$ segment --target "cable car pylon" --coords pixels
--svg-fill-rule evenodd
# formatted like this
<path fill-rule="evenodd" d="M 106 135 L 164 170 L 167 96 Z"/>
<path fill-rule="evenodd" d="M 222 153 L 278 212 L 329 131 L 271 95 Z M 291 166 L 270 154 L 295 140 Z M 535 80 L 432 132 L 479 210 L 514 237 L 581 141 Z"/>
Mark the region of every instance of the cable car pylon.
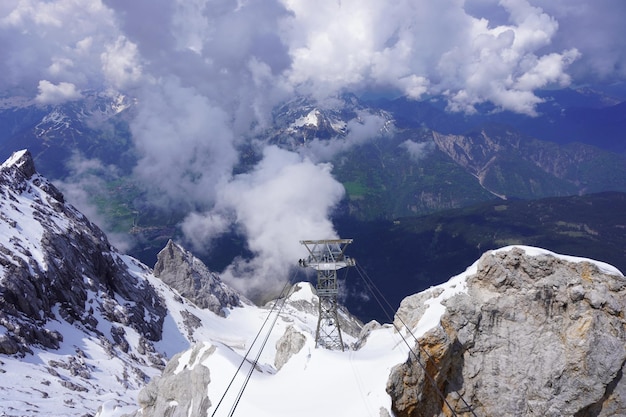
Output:
<path fill-rule="evenodd" d="M 317 284 L 316 288 L 319 301 L 319 310 L 316 334 L 316 348 L 320 346 L 328 349 L 345 351 L 337 312 L 338 300 L 338 289 L 337 270 L 347 267 L 355 266 L 355 260 L 346 256 L 345 251 L 348 244 L 352 243 L 352 239 L 328 239 L 326 240 L 305 240 L 299 242 L 307 248 L 309 253 L 308 257 L 299 261 L 300 267 L 309 267 L 317 270 Z"/>

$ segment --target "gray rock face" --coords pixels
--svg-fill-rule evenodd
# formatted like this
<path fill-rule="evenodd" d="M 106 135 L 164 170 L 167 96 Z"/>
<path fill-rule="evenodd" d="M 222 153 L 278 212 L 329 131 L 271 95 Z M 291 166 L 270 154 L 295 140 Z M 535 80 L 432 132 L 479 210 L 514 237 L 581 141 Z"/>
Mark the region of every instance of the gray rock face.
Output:
<path fill-rule="evenodd" d="M 476 416 L 603 416 L 626 415 L 626 382 L 622 378 L 626 354 L 626 279 L 622 276 L 604 274 L 593 264 L 585 262 L 568 262 L 550 255 L 526 256 L 521 248 L 508 251 L 485 254 L 479 261 L 477 273 L 468 278 L 468 292 L 449 298 L 440 325 L 420 338 L 419 360 L 423 368 L 413 358 L 393 369 L 387 386 L 397 416 L 436 416 L 450 415 L 449 406 L 459 415 L 473 415 L 458 394 L 472 407 Z M 403 321 L 415 323 L 416 317 L 404 316 Z M 446 405 L 438 394 L 435 385 L 445 397 Z"/>
<path fill-rule="evenodd" d="M 10 230 L 12 237 L 0 244 L 0 325 L 7 329 L 0 337 L 0 353 L 10 354 L 30 352 L 30 344 L 55 349 L 62 340 L 62 334 L 46 328 L 46 323 L 58 315 L 70 323 L 80 323 L 87 330 L 98 333 L 98 313 L 110 321 L 130 326 L 149 341 L 160 340 L 166 308 L 153 288 L 132 275 L 102 231 L 63 199 L 63 195 L 49 181 L 37 174 L 30 152 L 15 153 L 0 169 L 0 219 Z M 109 338 L 117 345 L 113 335 L 102 335 Z M 121 344 L 127 343 L 122 337 L 118 337 Z"/>
<path fill-rule="evenodd" d="M 141 409 L 134 415 L 145 417 L 154 417 L 167 416 L 172 417 L 205 416 L 211 404 L 207 394 L 207 386 L 211 382 L 209 369 L 201 364 L 203 360 L 215 351 L 214 346 L 208 349 L 202 344 L 196 344 L 191 351 L 190 367 L 178 370 L 179 360 L 186 352 L 174 356 L 165 368 L 161 377 L 153 378 L 150 382 L 140 393 L 138 399 Z"/>
<path fill-rule="evenodd" d="M 293 326 L 289 326 L 282 337 L 276 342 L 276 354 L 274 363 L 277 370 L 280 370 L 285 363 L 295 354 L 296 354 L 305 346 L 306 336 L 296 330 Z"/>
<path fill-rule="evenodd" d="M 224 316 L 224 308 L 241 306 L 241 297 L 236 291 L 222 282 L 218 275 L 212 272 L 198 259 L 178 245 L 170 240 L 164 249 L 159 252 L 153 274 L 171 287 L 178 291 L 180 295 L 191 301 L 199 307 L 208 309 L 219 315 Z"/>
<path fill-rule="evenodd" d="M 561 146 L 554 143 L 526 137 L 512 130 L 490 127 L 478 132 L 470 133 L 466 135 L 449 135 L 433 132 L 433 140 L 438 149 L 445 153 L 468 172 L 477 178 L 481 186 L 498 196 L 514 196 L 520 198 L 534 198 L 550 196 L 596 192 L 591 190 L 606 190 L 606 178 L 619 176 L 620 190 L 626 185 L 623 156 L 608 153 L 592 146 L 580 143 L 572 143 L 566 146 Z M 584 170 L 578 169 L 584 161 L 591 161 L 601 157 L 605 162 L 592 170 Z"/>

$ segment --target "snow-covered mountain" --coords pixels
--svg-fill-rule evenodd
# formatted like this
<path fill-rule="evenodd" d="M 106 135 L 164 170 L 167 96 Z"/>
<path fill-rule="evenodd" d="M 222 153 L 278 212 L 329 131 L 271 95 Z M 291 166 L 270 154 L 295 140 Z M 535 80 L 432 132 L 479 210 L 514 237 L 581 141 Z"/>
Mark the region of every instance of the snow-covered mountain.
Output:
<path fill-rule="evenodd" d="M 289 101 L 277 107 L 273 113 L 273 122 L 271 128 L 262 135 L 264 141 L 290 149 L 296 149 L 312 141 L 338 139 L 344 138 L 357 125 L 363 125 L 367 118 L 376 118 L 382 121 L 379 134 L 393 127 L 393 116 L 387 112 L 377 109 L 367 107 L 354 96 L 349 94 L 345 94 L 328 103 L 316 103 L 304 97 L 300 97 Z M 373 136 L 377 133 L 372 131 Z"/>
<path fill-rule="evenodd" d="M 163 369 L 168 358 L 187 347 L 196 340 L 205 340 L 211 336 L 205 332 L 212 321 L 223 319 L 212 311 L 196 306 L 163 282 L 169 271 L 162 271 L 161 279 L 155 277 L 149 268 L 130 257 L 119 254 L 99 229 L 72 206 L 65 202 L 62 194 L 46 179 L 36 172 L 31 155 L 27 150 L 16 153 L 0 167 L 0 337 L 0 373 L 0 410 L 3 415 L 93 415 L 103 403 L 116 407 L 133 404 L 138 390 Z M 187 270 L 201 277 L 205 271 L 195 265 L 182 248 L 172 245 L 169 252 L 180 252 L 180 267 L 190 264 Z M 228 299 L 216 299 L 221 308 L 241 306 L 245 302 L 228 288 Z M 217 289 L 223 286 L 218 277 L 211 275 L 211 287 Z"/>
<path fill-rule="evenodd" d="M 69 172 L 67 163 L 77 151 L 88 158 L 97 158 L 108 164 L 112 164 L 126 170 L 135 162 L 132 154 L 128 123 L 137 101 L 116 91 L 85 91 L 80 99 L 59 104 L 43 104 L 17 97 L 0 99 L 0 153 L 5 158 L 17 149 L 27 148 L 37 162 L 38 170 L 51 179 L 65 178 Z"/>
<path fill-rule="evenodd" d="M 160 253 L 154 271 L 132 258 L 118 253 L 99 229 L 68 203 L 52 184 L 36 172 L 30 153 L 21 150 L 0 166 L 0 373 L 0 415 L 176 416 L 203 415 L 307 416 L 539 415 L 623 415 L 626 411 L 626 383 L 621 379 L 626 358 L 626 280 L 619 270 L 601 262 L 558 255 L 541 249 L 517 246 L 488 252 L 463 273 L 438 286 L 404 299 L 393 324 L 361 323 L 341 307 L 339 317 L 347 349 L 343 352 L 315 348 L 318 300 L 310 283 L 294 284 L 284 297 L 257 307 L 231 289 L 184 248 L 170 241 Z"/>
<path fill-rule="evenodd" d="M 36 172 L 31 154 L 27 150 L 14 153 L 0 168 L 0 352 L 0 404 L 0 415 L 84 416 L 97 413 L 117 415 L 137 409 L 136 400 L 139 390 L 150 380 L 158 376 L 169 358 L 196 343 L 216 345 L 234 362 L 243 356 L 251 344 L 256 331 L 272 310 L 273 304 L 257 308 L 227 285 L 189 252 L 170 241 L 160 253 L 154 271 L 132 258 L 118 253 L 99 229 L 65 200 L 62 194 L 45 178 Z M 309 284 L 299 284 L 292 289 L 293 295 L 284 309 L 269 340 L 272 347 L 294 324 L 314 335 L 317 322 L 317 300 Z M 361 323 L 341 307 L 340 318 L 346 343 L 354 343 L 362 327 Z M 288 352 L 271 348 L 262 359 L 262 368 L 268 370 L 288 359 Z"/>

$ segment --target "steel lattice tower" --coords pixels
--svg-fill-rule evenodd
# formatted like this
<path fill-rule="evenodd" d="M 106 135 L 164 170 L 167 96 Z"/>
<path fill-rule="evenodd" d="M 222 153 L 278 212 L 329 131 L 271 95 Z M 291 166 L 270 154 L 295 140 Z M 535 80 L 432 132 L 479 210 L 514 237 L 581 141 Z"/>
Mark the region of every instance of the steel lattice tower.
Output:
<path fill-rule="evenodd" d="M 309 255 L 307 259 L 301 259 L 299 263 L 301 267 L 311 267 L 317 271 L 317 293 L 319 300 L 319 313 L 316 334 L 316 347 L 322 346 L 328 349 L 339 349 L 344 350 L 337 310 L 338 285 L 337 276 L 337 270 L 355 265 L 355 260 L 344 255 L 346 246 L 351 243 L 353 239 L 335 239 L 331 240 L 308 240 L 299 242 L 307 248 Z"/>

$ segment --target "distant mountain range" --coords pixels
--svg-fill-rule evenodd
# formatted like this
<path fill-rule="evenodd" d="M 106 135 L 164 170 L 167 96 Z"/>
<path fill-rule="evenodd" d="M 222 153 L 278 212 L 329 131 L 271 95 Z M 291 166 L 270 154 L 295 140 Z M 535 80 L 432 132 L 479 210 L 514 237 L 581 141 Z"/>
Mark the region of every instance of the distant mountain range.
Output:
<path fill-rule="evenodd" d="M 623 155 L 626 151 L 626 139 L 623 134 L 626 127 L 626 103 L 621 99 L 590 88 L 567 89 L 538 91 L 537 95 L 545 101 L 537 106 L 538 115 L 533 117 L 514 113 L 509 111 L 495 111 L 488 103 L 478 107 L 478 112 L 474 114 L 450 113 L 445 110 L 445 101 L 434 97 L 428 100 L 416 101 L 399 98 L 394 100 L 382 99 L 370 100 L 370 104 L 392 113 L 399 127 L 404 128 L 425 127 L 444 134 L 463 134 L 490 124 L 505 125 L 518 131 L 526 136 L 563 145 L 578 142 L 594 146 Z"/>
<path fill-rule="evenodd" d="M 348 194 L 348 209 L 352 216 L 363 219 L 392 218 L 410 215 L 426 214 L 445 209 L 464 207 L 497 197 L 503 200 L 542 198 L 552 196 L 577 195 L 605 191 L 626 191 L 626 157 L 591 146 L 577 143 L 562 145 L 526 137 L 511 129 L 489 126 L 481 130 L 460 135 L 406 131 L 389 138 L 382 138 L 347 151 L 338 158 L 335 170 L 337 177 L 345 184 Z M 420 148 L 420 156 L 417 161 L 407 150 L 407 146 Z"/>
<path fill-rule="evenodd" d="M 588 89 L 541 92 L 546 101 L 539 106 L 540 116 L 533 118 L 483 107 L 474 116 L 446 112 L 438 99 L 432 98 L 420 102 L 381 99 L 366 101 L 351 95 L 345 95 L 324 106 L 303 98 L 295 99 L 275 109 L 273 125 L 252 142 L 243 144 L 246 148 L 238 170 L 243 173 L 259 160 L 259 150 L 254 143 L 274 144 L 305 154 L 313 144 L 336 145 L 337 151 L 328 155 L 334 167 L 333 174 L 345 187 L 347 194 L 335 215 L 339 222 L 349 219 L 355 222 L 386 221 L 479 205 L 497 199 L 508 206 L 518 199 L 527 200 L 613 191 L 626 192 L 626 156 L 624 145 L 626 106 L 611 97 Z M 76 150 L 87 158 L 97 158 L 117 168 L 119 176 L 103 179 L 109 187 L 90 196 L 114 232 L 134 234 L 139 243 L 130 253 L 150 264 L 155 261 L 157 253 L 170 238 L 179 236 L 178 225 L 186 213 L 164 212 L 162 208 L 146 205 L 142 196 L 145 191 L 130 175 L 137 158 L 128 126 L 137 105 L 131 97 L 92 92 L 83 100 L 55 106 L 38 106 L 24 99 L 8 98 L 0 102 L 0 158 L 7 157 L 16 149 L 29 148 L 41 172 L 53 180 L 67 178 L 71 171 L 67 164 Z M 225 236 L 218 242 L 220 247 L 204 261 L 218 269 L 228 264 L 233 257 L 247 252 L 235 234 Z M 362 132 L 372 137 L 354 140 L 350 133 L 372 120 L 376 131 Z"/>
<path fill-rule="evenodd" d="M 37 163 L 40 171 L 52 179 L 63 179 L 70 172 L 67 163 L 75 152 L 80 152 L 86 157 L 99 159 L 106 164 L 112 164 L 123 169 L 128 173 L 136 161 L 134 157 L 128 122 L 133 111 L 134 101 L 129 97 L 119 94 L 92 91 L 87 93 L 83 99 L 59 105 L 51 105 L 41 106 L 32 101 L 17 98 L 0 100 L 0 159 L 7 159 L 15 150 L 28 149 Z"/>

